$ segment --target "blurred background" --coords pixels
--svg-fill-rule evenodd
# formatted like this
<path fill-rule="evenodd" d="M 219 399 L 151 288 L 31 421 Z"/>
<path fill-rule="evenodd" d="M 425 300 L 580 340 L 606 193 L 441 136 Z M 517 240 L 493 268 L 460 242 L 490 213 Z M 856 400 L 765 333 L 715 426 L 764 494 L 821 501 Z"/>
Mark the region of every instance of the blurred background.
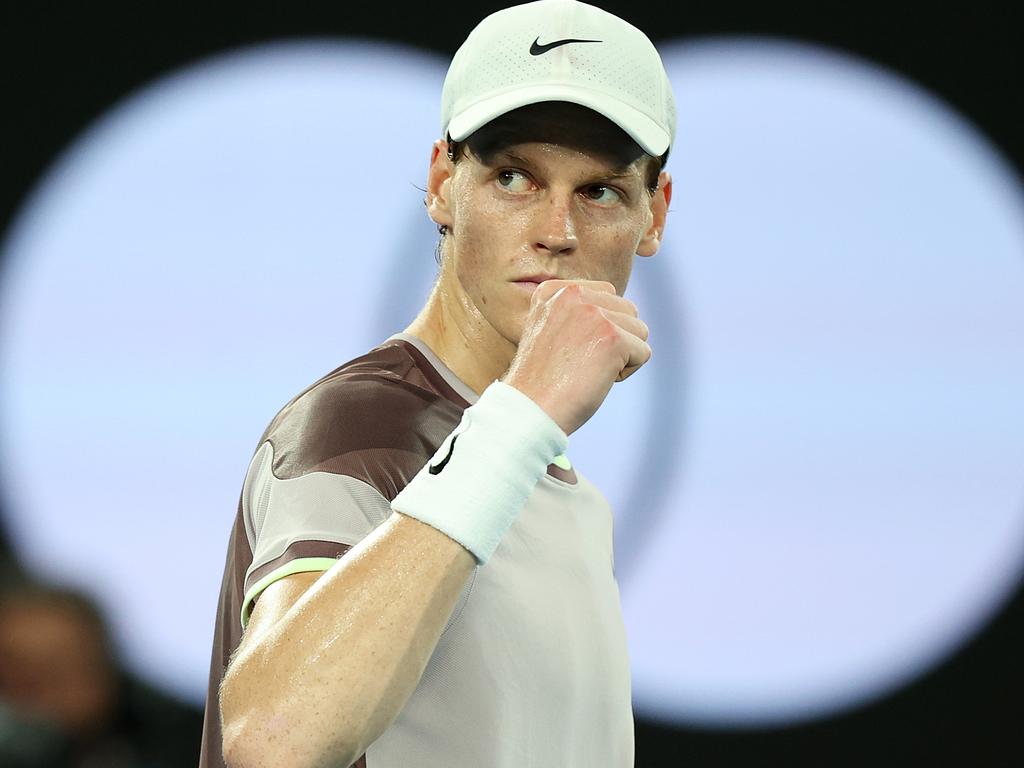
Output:
<path fill-rule="evenodd" d="M 616 564 L 633 663 L 637 766 L 1019 765 L 1024 607 L 1024 146 L 1020 35 L 1003 11 L 897 5 L 596 2 L 646 31 L 663 52 L 681 119 L 669 166 L 676 186 L 664 247 L 654 259 L 637 260 L 628 291 L 649 324 L 655 357 L 573 437 L 569 457 L 606 494 L 615 512 Z M 317 377 L 402 330 L 420 309 L 435 275 L 434 232 L 421 206 L 423 185 L 447 61 L 476 21 L 503 4 L 453 2 L 438 6 L 311 6 L 26 4 L 0 10 L 5 105 L 0 154 L 0 765 L 178 766 L 196 763 L 217 595 L 238 494 L 256 441 L 279 406 Z"/>

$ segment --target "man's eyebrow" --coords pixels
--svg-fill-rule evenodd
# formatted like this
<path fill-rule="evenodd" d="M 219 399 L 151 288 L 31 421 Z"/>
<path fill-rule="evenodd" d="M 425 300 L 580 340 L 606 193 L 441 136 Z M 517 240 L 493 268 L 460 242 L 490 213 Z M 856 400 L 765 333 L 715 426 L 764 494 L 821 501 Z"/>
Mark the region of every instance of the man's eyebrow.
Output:
<path fill-rule="evenodd" d="M 482 158 L 486 164 L 491 165 L 509 164 L 527 166 L 533 165 L 531 161 L 521 156 L 507 150 L 498 149 L 486 154 Z"/>
<path fill-rule="evenodd" d="M 611 169 L 605 172 L 599 172 L 594 175 L 597 180 L 610 180 L 629 179 L 637 176 L 630 165 Z"/>

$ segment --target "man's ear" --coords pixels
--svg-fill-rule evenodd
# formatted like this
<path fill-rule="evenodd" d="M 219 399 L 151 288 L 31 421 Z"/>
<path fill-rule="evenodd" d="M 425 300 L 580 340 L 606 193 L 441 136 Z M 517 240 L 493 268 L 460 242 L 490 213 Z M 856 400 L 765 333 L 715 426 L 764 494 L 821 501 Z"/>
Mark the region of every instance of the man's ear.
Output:
<path fill-rule="evenodd" d="M 668 211 L 672 195 L 672 182 L 671 177 L 666 171 L 662 171 L 659 175 L 658 187 L 651 199 L 651 221 L 637 248 L 637 255 L 644 256 L 652 256 L 658 251 L 663 236 Z"/>
<path fill-rule="evenodd" d="M 448 143 L 443 139 L 438 139 L 433 145 L 427 180 L 427 189 L 425 201 L 428 213 L 433 221 L 439 225 L 446 226 L 451 232 L 453 221 L 451 198 L 451 183 L 454 171 L 454 162 L 448 158 Z"/>

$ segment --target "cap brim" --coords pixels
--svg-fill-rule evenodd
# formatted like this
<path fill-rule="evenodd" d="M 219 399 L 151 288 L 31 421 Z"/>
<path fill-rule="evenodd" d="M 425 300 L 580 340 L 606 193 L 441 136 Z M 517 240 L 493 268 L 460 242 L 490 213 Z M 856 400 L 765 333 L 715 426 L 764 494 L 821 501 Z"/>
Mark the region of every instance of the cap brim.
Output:
<path fill-rule="evenodd" d="M 621 128 L 636 141 L 645 152 L 659 157 L 667 151 L 670 141 L 668 133 L 646 114 L 623 102 L 610 98 L 605 94 L 570 85 L 546 84 L 542 86 L 528 86 L 504 92 L 476 103 L 451 119 L 447 131 L 453 140 L 462 140 L 490 121 L 516 108 L 545 101 L 565 101 L 587 107 L 603 115 Z"/>

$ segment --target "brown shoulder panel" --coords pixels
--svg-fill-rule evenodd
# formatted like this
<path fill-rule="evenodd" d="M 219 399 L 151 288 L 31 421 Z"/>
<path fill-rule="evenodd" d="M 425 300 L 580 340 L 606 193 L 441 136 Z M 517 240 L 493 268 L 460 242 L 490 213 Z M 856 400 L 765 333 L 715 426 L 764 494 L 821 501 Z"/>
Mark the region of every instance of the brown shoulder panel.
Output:
<path fill-rule="evenodd" d="M 454 391 L 412 345 L 397 339 L 332 371 L 283 407 L 263 435 L 274 446 L 274 475 L 284 480 L 316 471 L 337 472 L 365 481 L 390 501 L 411 480 L 460 420 L 463 409 L 470 404 Z"/>

